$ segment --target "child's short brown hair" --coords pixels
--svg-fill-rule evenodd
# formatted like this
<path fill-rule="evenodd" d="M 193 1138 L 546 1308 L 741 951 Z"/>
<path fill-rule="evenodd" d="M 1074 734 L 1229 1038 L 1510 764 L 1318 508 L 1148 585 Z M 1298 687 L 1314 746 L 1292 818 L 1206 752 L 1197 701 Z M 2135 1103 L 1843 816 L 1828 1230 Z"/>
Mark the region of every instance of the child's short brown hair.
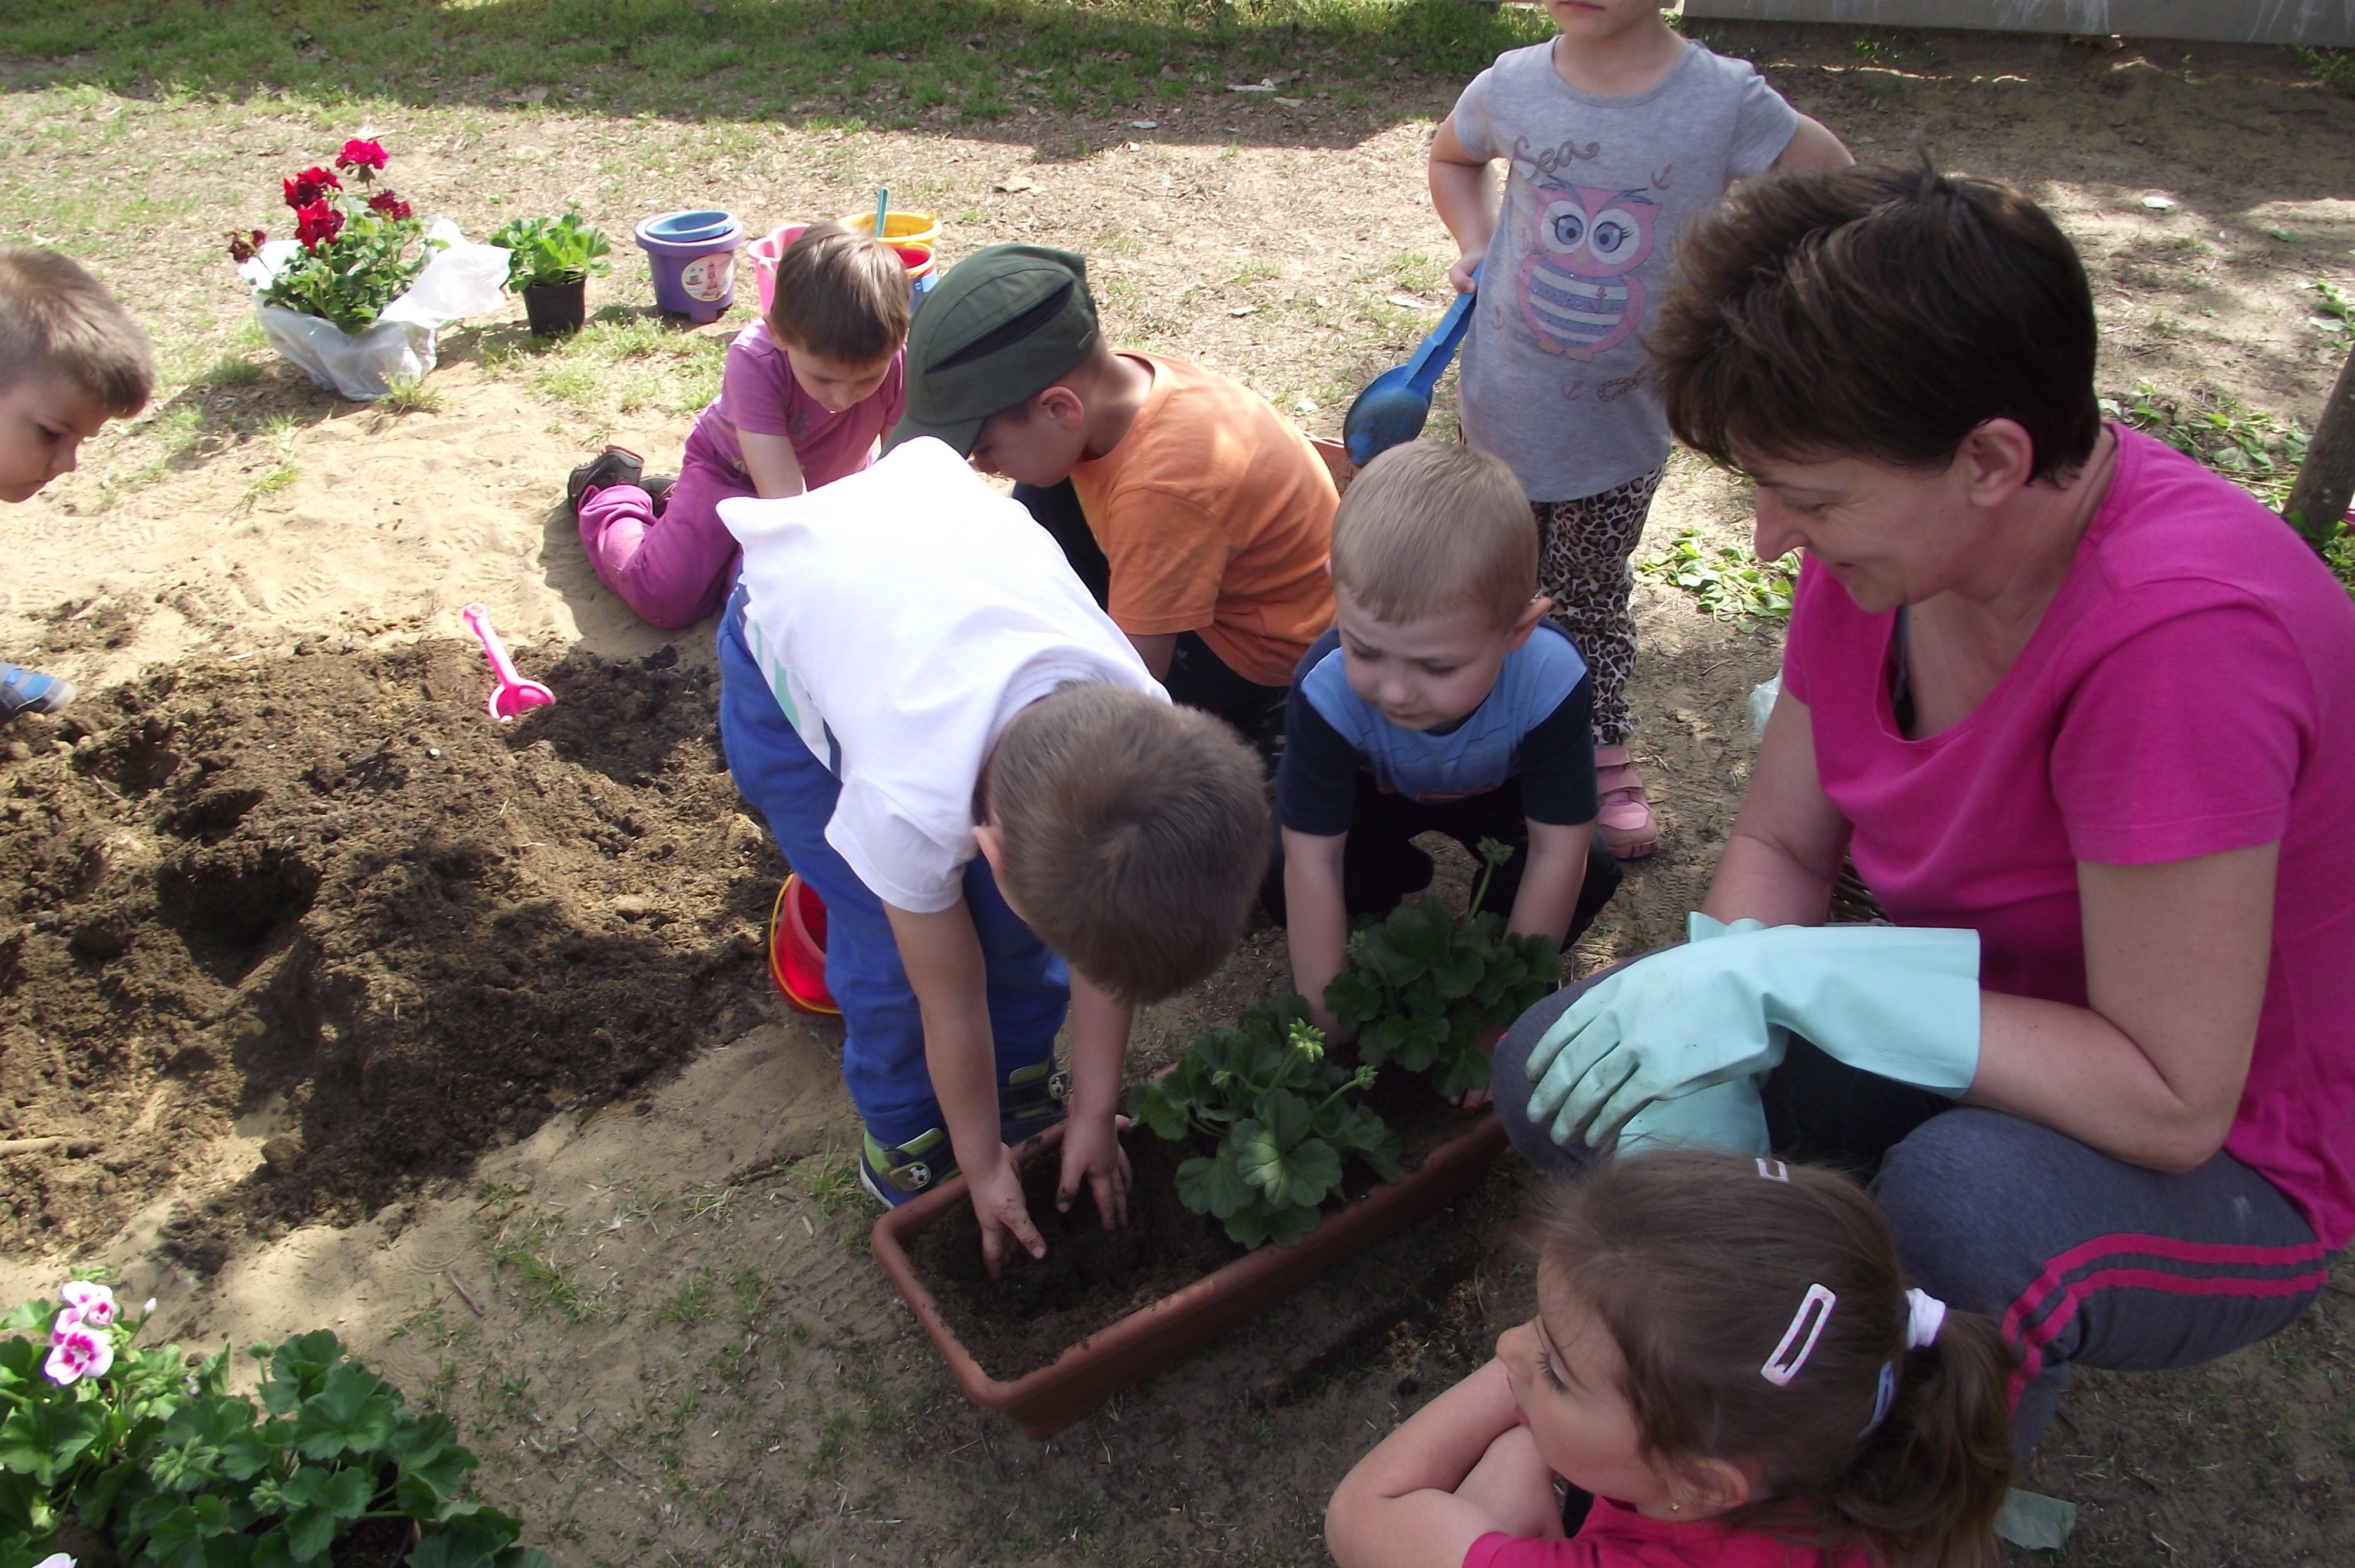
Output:
<path fill-rule="evenodd" d="M 1799 461 L 1852 455 L 1908 468 L 1943 466 L 1977 427 L 1998 417 L 2018 421 L 2034 441 L 2033 479 L 2053 479 L 2079 467 L 2092 452 L 2101 420 L 2094 383 L 2098 328 L 2080 257 L 2048 214 L 2020 192 L 1998 182 L 1943 175 L 1925 162 L 1777 176 L 1747 184 L 1679 237 L 1677 281 L 1663 297 L 1647 336 L 1652 376 L 1677 438 L 1721 464 L 1736 466 L 1736 450 Z"/>
<path fill-rule="evenodd" d="M 152 347 L 145 333 L 99 282 L 73 260 L 53 250 L 21 245 L 0 245 L 0 390 L 37 375 L 58 376 L 76 383 L 97 397 L 110 418 L 129 418 L 144 407 L 154 390 L 155 370 Z"/>
<path fill-rule="evenodd" d="M 1531 1229 L 1544 1304 L 1548 1280 L 1606 1327 L 1624 1361 L 1623 1386 L 1646 1453 L 1670 1465 L 1724 1458 L 1756 1469 L 1757 1500 L 1721 1522 L 1811 1536 L 1830 1554 L 1865 1539 L 1883 1556 L 1923 1568 L 1979 1568 L 1995 1561 L 1992 1520 L 2005 1496 L 2012 1465 L 2007 1385 L 2018 1360 L 1991 1318 L 1948 1309 L 1929 1344 L 1912 1343 L 1904 1274 L 1886 1220 L 1858 1183 L 1831 1171 L 1692 1150 L 1658 1150 L 1604 1160 L 1540 1203 Z"/>
<path fill-rule="evenodd" d="M 1002 892 L 1045 943 L 1087 978 L 1131 1004 L 1158 1000 L 1213 972 L 1239 941 L 1273 844 L 1265 786 L 1258 755 L 1223 721 L 1131 688 L 1074 683 L 1024 709 L 1007 727 L 988 765 L 987 804 L 1003 834 Z"/>
<path fill-rule="evenodd" d="M 1334 584 L 1378 619 L 1395 625 L 1442 613 L 1468 602 L 1483 606 L 1498 626 L 1509 626 L 1525 611 L 1537 592 L 1538 535 L 1532 510 L 1513 471 L 1500 458 L 1468 447 L 1416 440 L 1377 455 L 1351 482 L 1335 515 L 1330 560 Z"/>
<path fill-rule="evenodd" d="M 911 283 L 899 250 L 872 238 L 855 235 L 833 222 L 814 223 L 794 240 L 779 259 L 771 309 L 765 318 L 773 335 L 799 349 L 845 366 L 871 366 L 897 353 L 906 338 L 910 319 Z"/>

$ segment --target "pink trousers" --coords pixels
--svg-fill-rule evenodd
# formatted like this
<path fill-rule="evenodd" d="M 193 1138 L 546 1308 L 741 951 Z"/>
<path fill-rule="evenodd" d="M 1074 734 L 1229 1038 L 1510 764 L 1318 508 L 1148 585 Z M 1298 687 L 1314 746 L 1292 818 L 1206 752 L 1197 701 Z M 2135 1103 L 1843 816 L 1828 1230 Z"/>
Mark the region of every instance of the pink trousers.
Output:
<path fill-rule="evenodd" d="M 756 493 L 749 475 L 734 468 L 698 430 L 688 437 L 679 475 L 658 518 L 646 490 L 621 483 L 591 491 L 583 498 L 578 514 L 580 535 L 587 556 L 601 580 L 647 622 L 665 629 L 685 627 L 718 610 L 731 588 L 739 550 L 717 511 L 720 500 Z"/>

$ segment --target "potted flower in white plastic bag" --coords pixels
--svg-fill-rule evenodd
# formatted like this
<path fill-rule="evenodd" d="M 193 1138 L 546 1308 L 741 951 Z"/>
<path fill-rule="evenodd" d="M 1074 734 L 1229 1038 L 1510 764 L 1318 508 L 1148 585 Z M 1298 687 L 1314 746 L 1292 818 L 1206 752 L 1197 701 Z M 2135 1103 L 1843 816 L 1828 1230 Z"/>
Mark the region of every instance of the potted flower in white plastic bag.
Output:
<path fill-rule="evenodd" d="M 229 232 L 229 253 L 253 289 L 260 323 L 269 342 L 320 386 L 358 401 L 382 397 L 397 383 L 420 380 L 436 363 L 435 334 L 453 320 L 496 307 L 508 266 L 506 250 L 467 241 L 447 218 L 428 225 L 390 188 L 373 188 L 388 160 L 379 142 L 347 140 L 331 169 L 314 166 L 283 179 L 282 193 L 295 223 L 293 238 L 271 239 L 262 229 Z"/>

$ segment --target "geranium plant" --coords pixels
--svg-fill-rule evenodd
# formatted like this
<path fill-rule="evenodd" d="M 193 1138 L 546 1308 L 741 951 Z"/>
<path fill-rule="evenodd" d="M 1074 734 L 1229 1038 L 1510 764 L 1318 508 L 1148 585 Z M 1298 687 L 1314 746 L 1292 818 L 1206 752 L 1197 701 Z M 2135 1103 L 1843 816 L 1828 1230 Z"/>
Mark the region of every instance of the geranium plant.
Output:
<path fill-rule="evenodd" d="M 610 271 L 608 237 L 600 229 L 583 223 L 577 212 L 570 211 L 557 217 L 513 218 L 490 236 L 487 243 L 508 249 L 510 258 L 506 287 L 512 291 L 581 282 L 592 273 L 602 275 Z"/>
<path fill-rule="evenodd" d="M 1488 911 L 1457 916 L 1435 896 L 1405 905 L 1352 934 L 1343 971 L 1326 988 L 1326 1004 L 1340 1026 L 1357 1031 L 1360 1060 L 1376 1066 L 1393 1061 L 1408 1071 L 1429 1074 L 1438 1093 L 1453 1097 L 1487 1083 L 1490 1061 L 1479 1044 L 1482 1035 L 1507 1025 L 1556 987 L 1561 968 L 1558 949 L 1542 936 L 1508 934 L 1503 917 Z M 1469 906 L 1476 911 L 1497 868 L 1511 856 L 1508 845 L 1486 838 L 1478 846 L 1486 865 Z"/>
<path fill-rule="evenodd" d="M 1352 1071 L 1329 1061 L 1302 1000 L 1295 995 L 1252 1008 L 1231 1028 L 1204 1032 L 1171 1072 L 1132 1089 L 1128 1114 L 1160 1137 L 1174 1141 L 1196 1132 L 1217 1141 L 1214 1153 L 1183 1160 L 1176 1174 L 1178 1195 L 1189 1210 L 1220 1219 L 1230 1237 L 1243 1245 L 1295 1245 L 1316 1225 L 1324 1202 L 1341 1193 L 1346 1162 L 1355 1156 L 1387 1181 L 1400 1178 L 1401 1139 L 1377 1114 L 1354 1099 L 1375 1080 L 1371 1065 Z"/>
<path fill-rule="evenodd" d="M 520 1522 L 462 1496 L 466 1471 L 476 1464 L 445 1417 L 408 1411 L 399 1392 L 348 1358 L 332 1332 L 316 1332 L 250 1351 L 265 1367 L 260 1402 L 227 1391 L 228 1350 L 200 1361 L 172 1347 L 143 1351 L 133 1344 L 141 1322 L 123 1320 L 104 1286 L 75 1281 L 61 1293 L 62 1304 L 30 1301 L 0 1322 L 0 1568 L 45 1568 L 44 1553 L 94 1534 L 133 1568 L 325 1568 L 335 1540 L 368 1520 L 392 1520 L 422 1532 L 406 1561 L 416 1568 L 549 1568 L 546 1554 L 516 1545 Z"/>
<path fill-rule="evenodd" d="M 425 224 L 394 191 L 374 185 L 389 161 L 380 143 L 352 138 L 334 160 L 335 168 L 314 166 L 282 178 L 281 194 L 293 214 L 293 238 L 301 249 L 265 278 L 256 278 L 262 303 L 327 320 L 347 334 L 371 325 L 389 303 L 408 290 L 443 242 L 427 238 Z M 228 251 L 240 265 L 252 261 L 269 237 L 264 229 L 229 231 Z"/>

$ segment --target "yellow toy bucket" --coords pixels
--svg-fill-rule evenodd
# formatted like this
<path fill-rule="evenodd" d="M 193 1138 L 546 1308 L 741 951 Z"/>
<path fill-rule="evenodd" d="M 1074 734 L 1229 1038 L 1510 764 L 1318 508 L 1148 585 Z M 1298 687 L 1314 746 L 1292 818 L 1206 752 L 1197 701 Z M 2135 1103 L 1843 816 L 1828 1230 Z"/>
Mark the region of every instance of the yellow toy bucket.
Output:
<path fill-rule="evenodd" d="M 936 215 L 929 212 L 890 210 L 886 218 L 884 238 L 896 243 L 915 243 L 936 249 L 942 232 Z M 870 208 L 863 212 L 846 216 L 837 220 L 844 228 L 855 234 L 872 236 L 874 229 L 874 211 Z"/>

